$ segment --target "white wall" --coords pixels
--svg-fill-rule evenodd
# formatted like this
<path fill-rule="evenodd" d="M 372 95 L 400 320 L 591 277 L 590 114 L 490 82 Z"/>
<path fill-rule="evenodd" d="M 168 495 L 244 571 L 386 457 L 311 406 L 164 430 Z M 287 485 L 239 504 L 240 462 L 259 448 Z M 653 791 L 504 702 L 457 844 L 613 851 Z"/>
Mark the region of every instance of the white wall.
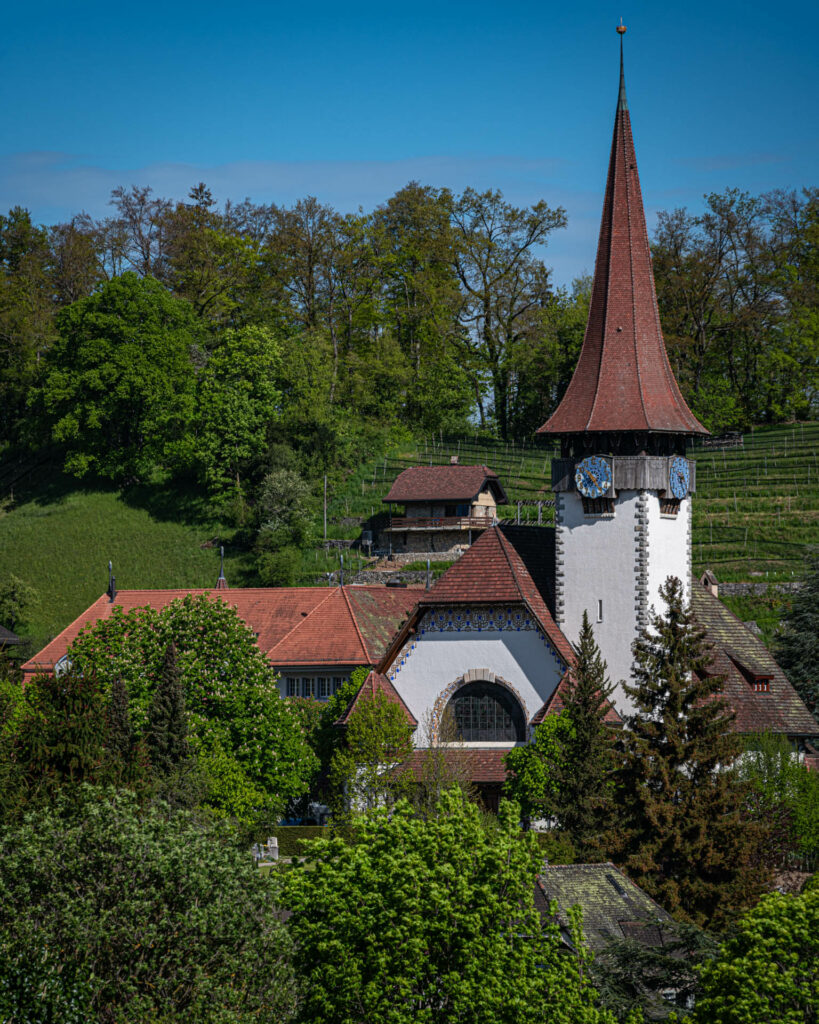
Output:
<path fill-rule="evenodd" d="M 512 686 L 521 699 L 527 720 L 531 719 L 555 689 L 565 669 L 562 661 L 524 609 L 512 607 L 510 616 L 505 607 L 497 610 L 490 620 L 486 609 L 442 609 L 425 613 L 414 636 L 409 640 L 388 672 L 391 681 L 419 723 L 415 736 L 416 746 L 425 746 L 424 722 L 447 687 L 471 670 L 489 670 Z"/>
<path fill-rule="evenodd" d="M 584 609 L 588 611 L 597 642 L 607 663 L 609 677 L 616 687 L 611 699 L 619 713 L 629 713 L 631 705 L 619 683 L 631 678 L 632 664 L 631 646 L 651 605 L 663 612 L 658 591 L 669 575 L 676 575 L 684 581 L 687 599 L 690 595 L 690 533 L 691 497 L 684 499 L 676 517 L 661 516 L 657 491 L 621 490 L 615 499 L 613 516 L 584 516 L 581 498 L 576 492 L 559 492 L 556 510 L 557 542 L 558 623 L 570 641 L 577 643 Z M 603 599 L 603 622 L 597 623 L 598 602 Z"/>
<path fill-rule="evenodd" d="M 630 646 L 637 630 L 637 575 L 639 491 L 620 491 L 615 501 L 614 516 L 584 516 L 581 497 L 575 492 L 560 492 L 556 512 L 557 534 L 557 572 L 561 573 L 563 606 L 558 608 L 558 624 L 572 643 L 577 642 L 582 621 L 583 610 L 587 610 L 594 628 L 595 638 L 607 662 L 609 678 L 615 683 L 630 677 L 632 660 Z M 618 687 L 612 698 L 617 710 L 623 712 L 626 697 Z M 598 603 L 603 600 L 603 622 L 597 623 Z"/>
<path fill-rule="evenodd" d="M 664 613 L 667 607 L 659 598 L 659 590 L 668 576 L 677 576 L 683 583 L 686 603 L 690 600 L 691 577 L 690 572 L 690 552 L 689 548 L 692 501 L 690 496 L 682 500 L 677 517 L 661 516 L 659 499 L 656 493 L 649 492 L 647 505 L 648 517 L 648 587 L 647 602 L 658 612 Z"/>

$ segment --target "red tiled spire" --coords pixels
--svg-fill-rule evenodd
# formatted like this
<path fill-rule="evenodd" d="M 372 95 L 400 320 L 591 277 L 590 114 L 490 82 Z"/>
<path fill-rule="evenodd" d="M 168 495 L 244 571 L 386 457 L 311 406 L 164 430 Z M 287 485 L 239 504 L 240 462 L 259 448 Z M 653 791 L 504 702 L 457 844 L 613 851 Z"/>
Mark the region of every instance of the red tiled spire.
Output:
<path fill-rule="evenodd" d="M 580 357 L 568 389 L 556 411 L 537 433 L 562 435 L 592 432 L 658 432 L 688 435 L 708 433 L 690 411 L 680 391 L 668 361 L 660 325 L 649 245 L 624 80 L 621 32 L 620 81 L 608 175 L 598 246 L 589 316 Z"/>

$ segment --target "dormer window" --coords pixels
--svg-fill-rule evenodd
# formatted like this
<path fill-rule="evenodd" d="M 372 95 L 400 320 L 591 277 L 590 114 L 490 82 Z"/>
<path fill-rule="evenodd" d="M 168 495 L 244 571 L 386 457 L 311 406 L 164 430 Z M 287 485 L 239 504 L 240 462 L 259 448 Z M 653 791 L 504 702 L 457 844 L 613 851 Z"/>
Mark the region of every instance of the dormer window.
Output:
<path fill-rule="evenodd" d="M 760 677 L 755 677 L 753 682 L 752 687 L 755 692 L 770 692 L 771 677 L 758 676 Z"/>

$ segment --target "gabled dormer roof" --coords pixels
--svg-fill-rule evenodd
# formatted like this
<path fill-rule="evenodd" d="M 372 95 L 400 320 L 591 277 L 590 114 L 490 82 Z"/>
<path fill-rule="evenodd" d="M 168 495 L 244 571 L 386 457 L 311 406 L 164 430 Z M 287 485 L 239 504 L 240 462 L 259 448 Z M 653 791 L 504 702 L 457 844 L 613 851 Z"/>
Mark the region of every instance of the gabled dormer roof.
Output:
<path fill-rule="evenodd" d="M 691 435 L 708 433 L 687 407 L 670 366 L 661 330 L 653 276 L 651 258 L 624 79 L 621 36 L 620 83 L 589 315 L 582 349 L 575 372 L 559 407 L 537 433 L 563 436 L 586 433 L 647 432 Z"/>
<path fill-rule="evenodd" d="M 508 504 L 508 498 L 496 473 L 484 465 L 439 465 L 435 466 L 414 466 L 403 471 L 395 480 L 383 502 L 442 501 L 473 501 L 485 489 L 490 489 L 498 504 Z"/>

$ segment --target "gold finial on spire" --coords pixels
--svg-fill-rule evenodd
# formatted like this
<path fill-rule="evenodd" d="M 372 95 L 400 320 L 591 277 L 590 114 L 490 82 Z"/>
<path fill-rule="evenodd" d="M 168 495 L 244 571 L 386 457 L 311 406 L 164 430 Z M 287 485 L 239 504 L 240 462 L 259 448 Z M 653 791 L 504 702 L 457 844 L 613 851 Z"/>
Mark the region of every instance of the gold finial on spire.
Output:
<path fill-rule="evenodd" d="M 620 24 L 616 28 L 617 33 L 622 36 L 627 31 L 626 26 L 623 25 L 623 20 L 621 16 L 620 20 Z"/>

